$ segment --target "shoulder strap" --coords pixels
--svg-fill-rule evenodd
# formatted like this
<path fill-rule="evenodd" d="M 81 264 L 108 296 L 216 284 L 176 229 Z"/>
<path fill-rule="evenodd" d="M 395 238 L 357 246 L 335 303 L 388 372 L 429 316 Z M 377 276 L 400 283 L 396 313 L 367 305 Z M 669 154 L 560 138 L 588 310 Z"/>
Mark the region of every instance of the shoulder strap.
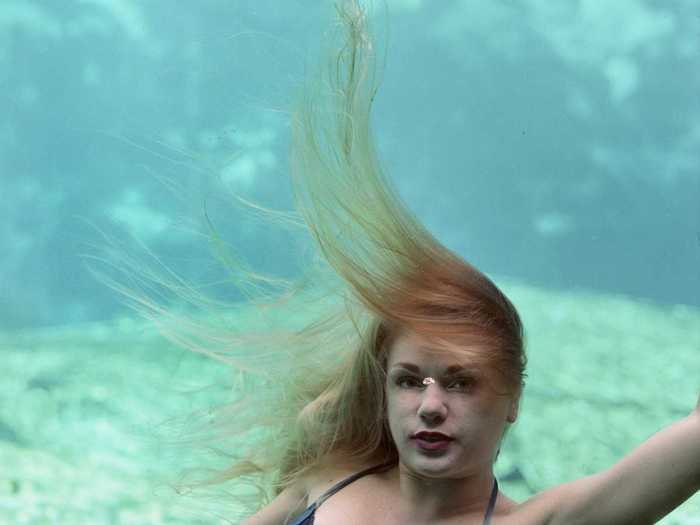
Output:
<path fill-rule="evenodd" d="M 325 500 L 347 485 L 364 476 L 379 471 L 395 464 L 395 459 L 393 461 L 368 468 L 352 475 L 342 480 L 333 486 L 320 496 L 313 505 L 315 509 L 322 504 Z"/>
<path fill-rule="evenodd" d="M 395 460 L 390 462 L 374 466 L 354 474 L 340 481 L 320 496 L 307 510 L 305 514 L 311 514 L 328 498 L 347 485 L 364 476 L 381 470 L 395 464 Z M 498 483 L 494 477 L 494 484 L 484 519 L 483 525 L 490 525 L 492 515 L 498 495 Z"/>
<path fill-rule="evenodd" d="M 498 493 L 498 484 L 496 479 L 494 477 L 494 484 L 491 495 L 490 499 L 484 519 L 483 525 L 489 525 L 491 521 L 491 516 L 495 507 L 495 505 Z"/>

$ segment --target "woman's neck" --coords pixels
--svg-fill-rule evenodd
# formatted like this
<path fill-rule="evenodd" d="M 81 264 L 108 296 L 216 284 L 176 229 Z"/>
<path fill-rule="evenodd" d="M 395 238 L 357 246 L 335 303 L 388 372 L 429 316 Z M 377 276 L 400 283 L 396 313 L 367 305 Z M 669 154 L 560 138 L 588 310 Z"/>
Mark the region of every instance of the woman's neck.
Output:
<path fill-rule="evenodd" d="M 453 518 L 484 514 L 488 505 L 494 485 L 494 476 L 490 469 L 464 477 L 454 478 L 428 478 L 419 476 L 408 470 L 402 464 L 393 473 L 396 479 L 399 492 L 400 512 L 411 517 L 411 521 L 430 523 Z"/>

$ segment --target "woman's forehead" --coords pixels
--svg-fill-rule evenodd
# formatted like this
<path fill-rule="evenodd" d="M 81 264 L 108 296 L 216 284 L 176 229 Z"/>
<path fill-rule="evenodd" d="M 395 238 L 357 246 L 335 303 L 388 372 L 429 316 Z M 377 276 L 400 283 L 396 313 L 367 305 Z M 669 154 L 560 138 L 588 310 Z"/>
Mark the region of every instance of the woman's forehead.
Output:
<path fill-rule="evenodd" d="M 438 366 L 445 368 L 468 367 L 470 363 L 469 350 L 475 350 L 475 348 L 432 338 L 428 338 L 414 333 L 409 332 L 398 337 L 391 346 L 388 357 L 388 366 L 395 366 L 399 363 L 412 364 L 421 367 L 429 365 L 433 367 Z"/>

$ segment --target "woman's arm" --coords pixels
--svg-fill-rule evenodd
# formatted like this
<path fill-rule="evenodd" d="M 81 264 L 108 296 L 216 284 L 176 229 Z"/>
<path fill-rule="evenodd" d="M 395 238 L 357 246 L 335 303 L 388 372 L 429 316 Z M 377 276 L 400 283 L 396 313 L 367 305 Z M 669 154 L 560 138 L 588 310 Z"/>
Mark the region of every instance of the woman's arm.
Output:
<path fill-rule="evenodd" d="M 690 415 L 655 434 L 608 470 L 561 486 L 554 491 L 558 494 L 559 503 L 553 513 L 551 525 L 599 525 L 652 524 L 678 507 L 700 489 L 700 399 Z"/>

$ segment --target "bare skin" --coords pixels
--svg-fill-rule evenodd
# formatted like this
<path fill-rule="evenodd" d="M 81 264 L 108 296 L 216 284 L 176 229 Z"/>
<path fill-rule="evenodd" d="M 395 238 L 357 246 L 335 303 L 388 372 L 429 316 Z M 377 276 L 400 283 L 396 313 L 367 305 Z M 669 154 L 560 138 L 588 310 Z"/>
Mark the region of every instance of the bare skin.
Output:
<path fill-rule="evenodd" d="M 505 427 L 517 419 L 518 400 L 498 394 L 488 386 L 489 377 L 459 361 L 449 347 L 439 347 L 417 334 L 407 333 L 396 340 L 390 351 L 387 368 L 387 414 L 390 428 L 400 456 L 400 464 L 388 471 L 362 477 L 323 503 L 316 514 L 316 524 L 347 523 L 459 524 L 482 523 L 494 482 L 492 465 Z M 359 465 L 324 472 L 308 483 L 308 502 L 313 501 L 336 482 L 371 465 Z M 427 451 L 418 446 L 413 434 L 423 430 L 440 432 L 453 438 L 445 451 Z M 510 515 L 517 511 L 519 505 L 499 492 L 493 518 Z M 436 381 L 428 385 L 421 383 L 427 375 Z M 463 370 L 447 371 L 450 366 L 465 366 Z"/>
<path fill-rule="evenodd" d="M 413 525 L 432 523 L 443 525 L 459 524 L 461 525 L 482 524 L 487 501 L 483 501 L 483 508 L 441 520 L 426 521 L 418 517 L 411 516 L 397 506 L 401 498 L 398 488 L 399 466 L 386 472 L 368 475 L 347 486 L 323 503 L 315 513 L 315 525 L 334 524 L 377 524 L 396 525 L 400 524 Z M 309 486 L 307 503 L 311 503 L 337 482 L 371 465 L 359 466 L 353 469 L 336 469 L 315 477 Z M 492 518 L 492 525 L 515 523 L 534 525 L 545 521 L 533 521 L 527 522 L 519 521 L 517 511 L 519 505 L 500 491 Z M 506 516 L 511 516 L 511 521 L 502 521 Z M 357 505 L 360 500 L 363 505 Z"/>
<path fill-rule="evenodd" d="M 315 513 L 315 525 L 482 525 L 493 483 L 492 465 L 504 429 L 517 418 L 518 398 L 498 394 L 493 387 L 493 378 L 460 362 L 449 347 L 438 348 L 414 334 L 406 334 L 394 342 L 389 355 L 386 387 L 388 423 L 399 453 L 399 464 L 391 469 L 360 478 L 324 501 Z M 514 502 L 499 491 L 491 525 L 635 525 L 655 523 L 700 490 L 700 397 L 695 409 L 686 417 L 659 431 L 608 469 L 546 490 L 521 503 Z M 319 469 L 316 474 L 286 489 L 271 503 L 255 515 L 244 521 L 244 525 L 285 525 L 337 482 L 355 473 L 376 465 L 347 463 L 347 458 L 340 454 L 326 462 L 333 467 Z M 412 439 L 415 433 L 423 430 L 440 432 L 452 438 L 448 446 L 439 451 L 427 451 Z M 461 370 L 447 371 L 457 365 L 466 366 Z M 422 382 L 427 375 L 435 381 Z"/>

